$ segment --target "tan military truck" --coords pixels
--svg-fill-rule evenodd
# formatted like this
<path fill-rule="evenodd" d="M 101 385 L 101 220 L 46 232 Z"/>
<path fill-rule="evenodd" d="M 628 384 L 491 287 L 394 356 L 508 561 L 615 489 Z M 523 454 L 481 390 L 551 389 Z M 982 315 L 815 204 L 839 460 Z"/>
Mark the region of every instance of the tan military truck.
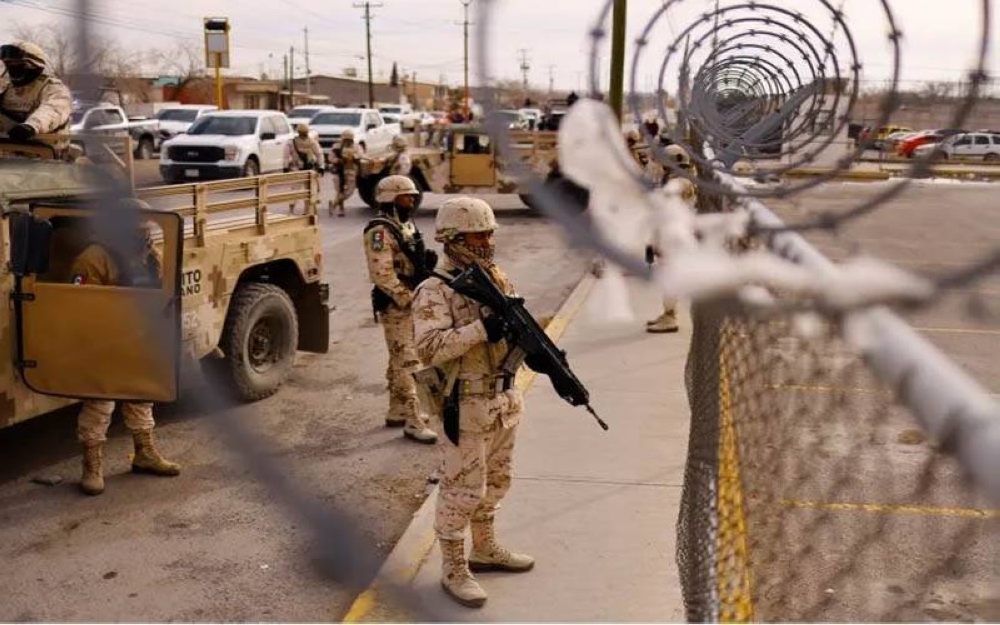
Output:
<path fill-rule="evenodd" d="M 322 280 L 323 255 L 317 215 L 318 183 L 313 171 L 139 190 L 135 199 L 120 204 L 95 191 L 104 178 L 95 173 L 96 166 L 66 163 L 46 156 L 41 148 L 34 158 L 10 157 L 10 146 L 0 140 L 0 238 L 5 259 L 0 269 L 0 287 L 11 303 L 0 311 L 0 428 L 58 409 L 80 398 L 126 399 L 170 402 L 178 398 L 181 364 L 198 362 L 223 384 L 230 395 L 248 401 L 272 395 L 289 376 L 297 350 L 325 354 L 329 344 L 329 290 Z M 104 286 L 84 284 L 66 273 L 81 245 L 100 244 L 101 227 L 133 221 L 142 226 L 122 231 L 152 241 L 161 259 L 161 277 L 150 285 Z M 111 258 L 126 260 L 122 250 L 119 240 L 108 247 Z M 305 203 L 305 214 L 287 214 L 292 202 Z"/>

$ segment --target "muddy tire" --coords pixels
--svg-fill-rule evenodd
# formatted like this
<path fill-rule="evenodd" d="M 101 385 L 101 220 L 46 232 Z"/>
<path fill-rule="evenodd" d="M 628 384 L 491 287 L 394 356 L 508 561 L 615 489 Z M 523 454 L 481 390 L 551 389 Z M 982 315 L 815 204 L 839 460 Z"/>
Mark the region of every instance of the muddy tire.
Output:
<path fill-rule="evenodd" d="M 284 290 L 274 285 L 255 283 L 246 283 L 239 286 L 232 299 L 219 345 L 225 355 L 224 359 L 210 359 L 203 361 L 208 375 L 213 383 L 220 383 L 227 387 L 231 395 L 243 401 L 256 401 L 273 395 L 288 378 L 292 370 L 298 342 L 298 320 L 292 301 Z"/>
<path fill-rule="evenodd" d="M 255 156 L 250 156 L 247 160 L 244 166 L 243 173 L 243 177 L 252 177 L 256 176 L 260 174 L 260 166 Z"/>

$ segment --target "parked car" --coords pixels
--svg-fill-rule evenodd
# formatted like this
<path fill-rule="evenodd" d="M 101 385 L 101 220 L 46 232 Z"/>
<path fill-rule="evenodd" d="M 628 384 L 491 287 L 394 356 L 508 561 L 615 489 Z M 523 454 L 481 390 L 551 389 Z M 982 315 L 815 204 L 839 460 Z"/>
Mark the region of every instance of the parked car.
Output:
<path fill-rule="evenodd" d="M 921 146 L 933 143 L 937 143 L 944 139 L 945 135 L 940 130 L 930 130 L 917 133 L 899 142 L 895 150 L 897 155 L 906 158 L 913 158 L 915 150 Z"/>
<path fill-rule="evenodd" d="M 350 129 L 354 132 L 355 142 L 367 152 L 376 155 L 389 151 L 393 138 L 401 134 L 401 126 L 397 123 L 386 123 L 378 111 L 369 109 L 354 108 L 323 112 L 315 116 L 310 123 L 312 129 L 317 133 L 319 142 L 325 151 L 338 144 L 344 131 Z"/>
<path fill-rule="evenodd" d="M 894 154 L 896 151 L 899 144 L 903 141 L 917 135 L 918 133 L 910 131 L 900 131 L 886 136 L 881 143 L 883 151 L 890 154 Z"/>
<path fill-rule="evenodd" d="M 121 107 L 110 104 L 101 103 L 90 106 L 84 104 L 71 112 L 70 132 L 77 134 L 83 133 L 119 136 L 130 135 L 133 141 L 135 158 L 148 159 L 152 157 L 160 142 L 157 120 L 139 119 L 130 119 Z"/>
<path fill-rule="evenodd" d="M 976 133 L 964 133 L 949 137 L 938 143 L 919 146 L 914 152 L 915 157 L 925 157 L 931 153 L 940 153 L 944 159 L 964 159 L 981 160 L 992 162 L 1000 161 L 1000 134 Z"/>
<path fill-rule="evenodd" d="M 298 124 L 304 122 L 310 122 L 319 113 L 337 110 L 335 106 L 311 106 L 305 106 L 295 107 L 287 113 L 287 119 L 293 130 L 296 129 Z"/>
<path fill-rule="evenodd" d="M 544 113 L 539 109 L 535 108 L 523 108 L 518 111 L 528 122 L 528 126 L 530 130 L 538 130 Z"/>
<path fill-rule="evenodd" d="M 284 114 L 270 110 L 242 110 L 238 111 L 218 111 L 205 114 L 190 127 L 187 134 L 180 135 L 162 144 L 160 168 L 161 176 L 169 183 L 184 180 L 229 178 L 283 171 L 286 144 L 293 139 L 294 134 Z"/>
<path fill-rule="evenodd" d="M 528 118 L 519 111 L 515 110 L 500 110 L 495 112 L 495 115 L 505 122 L 506 122 L 509 130 L 529 130 L 529 123 Z"/>
<path fill-rule="evenodd" d="M 186 133 L 192 124 L 206 113 L 217 110 L 217 106 L 209 105 L 173 105 L 159 110 L 156 114 L 161 141 L 166 141 L 180 134 Z"/>
<path fill-rule="evenodd" d="M 388 105 L 377 108 L 382 115 L 386 123 L 399 123 L 402 130 L 413 130 L 418 126 L 420 119 L 420 114 L 413 112 L 411 105 Z"/>
<path fill-rule="evenodd" d="M 874 130 L 870 129 L 866 132 L 861 133 L 864 139 L 871 139 L 872 143 L 871 148 L 879 150 L 885 149 L 885 141 L 888 136 L 895 133 L 906 132 L 913 132 L 913 129 L 908 127 L 895 125 L 886 125 Z"/>

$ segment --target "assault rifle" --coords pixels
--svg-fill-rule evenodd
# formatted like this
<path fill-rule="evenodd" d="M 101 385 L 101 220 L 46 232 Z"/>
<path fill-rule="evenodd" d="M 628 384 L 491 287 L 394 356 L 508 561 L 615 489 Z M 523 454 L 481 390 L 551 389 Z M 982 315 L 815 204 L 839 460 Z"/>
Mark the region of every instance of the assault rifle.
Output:
<path fill-rule="evenodd" d="M 532 369 L 548 376 L 556 392 L 572 406 L 584 406 L 604 430 L 608 430 L 608 426 L 597 414 L 590 404 L 589 392 L 569 367 L 564 350 L 560 350 L 526 309 L 522 298 L 508 297 L 478 264 L 474 264 L 453 278 L 441 276 L 452 289 L 464 296 L 488 307 L 505 322 L 508 329 L 507 339 L 512 349 L 503 366 L 506 373 L 513 377 L 522 364 L 526 364 Z"/>

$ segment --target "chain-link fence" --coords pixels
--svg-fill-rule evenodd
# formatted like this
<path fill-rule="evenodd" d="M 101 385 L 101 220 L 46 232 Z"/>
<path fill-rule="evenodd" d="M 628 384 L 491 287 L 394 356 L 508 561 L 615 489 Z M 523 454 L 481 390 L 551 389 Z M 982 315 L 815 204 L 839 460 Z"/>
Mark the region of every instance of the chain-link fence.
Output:
<path fill-rule="evenodd" d="M 884 354 L 884 346 L 862 351 L 842 337 L 856 320 L 796 314 L 794 302 L 760 311 L 729 299 L 699 303 L 693 309 L 694 329 L 686 375 L 692 415 L 689 448 L 678 534 L 678 558 L 688 618 L 693 621 L 974 621 L 1000 618 L 1000 606 L 989 599 L 1000 576 L 995 566 L 1000 550 L 996 540 L 1000 511 L 991 507 L 987 481 L 974 486 L 967 473 L 990 473 L 966 444 L 998 426 L 995 405 L 977 389 L 941 402 L 942 410 L 912 395 L 910 388 L 941 365 L 913 333 L 914 353 Z M 794 234 L 797 244 L 771 245 L 781 254 L 808 262 L 813 250 Z M 941 371 L 928 391 L 948 395 L 952 371 Z M 884 362 L 889 357 L 902 361 L 912 357 L 904 376 L 896 379 Z M 897 319 L 879 311 L 876 323 L 904 325 Z M 960 462 L 945 453 L 963 448 Z"/>

